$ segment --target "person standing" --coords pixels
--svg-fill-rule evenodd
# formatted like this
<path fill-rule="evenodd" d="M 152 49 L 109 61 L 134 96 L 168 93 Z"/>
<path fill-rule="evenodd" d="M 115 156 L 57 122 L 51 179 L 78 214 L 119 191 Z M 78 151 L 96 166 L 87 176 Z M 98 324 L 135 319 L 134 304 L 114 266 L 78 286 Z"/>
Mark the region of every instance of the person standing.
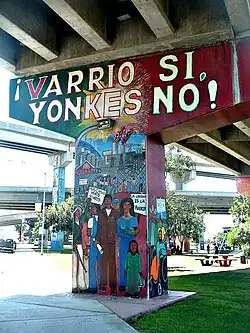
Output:
<path fill-rule="evenodd" d="M 119 215 L 119 211 L 112 209 L 112 196 L 108 194 L 104 197 L 104 202 L 103 207 L 100 213 L 97 228 L 96 238 L 94 239 L 95 245 L 102 248 L 101 263 L 100 262 L 101 270 L 100 285 L 102 293 L 103 292 L 109 293 L 110 287 L 114 293 L 115 292 L 117 280 L 116 273 L 116 258 L 115 254 L 116 236 L 116 225 Z"/>
<path fill-rule="evenodd" d="M 99 205 L 95 204 L 92 208 L 92 216 L 89 218 L 88 223 L 88 236 L 90 237 L 90 241 L 89 262 L 89 288 L 92 290 L 96 290 L 97 286 L 99 285 L 100 279 L 100 256 L 101 256 L 97 248 L 94 244 L 94 240 L 96 236 L 97 232 L 99 215 L 100 208 Z"/>
<path fill-rule="evenodd" d="M 128 296 L 139 296 L 140 290 L 140 277 L 142 277 L 142 270 L 141 259 L 140 254 L 138 250 L 138 244 L 135 240 L 131 240 L 129 244 L 129 250 L 126 256 L 125 269 L 125 273 L 127 277 L 126 291 Z"/>
<path fill-rule="evenodd" d="M 119 243 L 119 256 L 118 260 L 119 264 L 119 285 L 120 289 L 124 288 L 127 282 L 127 278 L 125 274 L 125 269 L 126 255 L 128 251 L 129 247 L 130 241 L 134 240 L 139 232 L 139 228 L 138 221 L 135 216 L 134 209 L 134 204 L 132 198 L 126 198 L 121 201 L 121 208 L 120 217 L 117 223 L 117 235 Z"/>
<path fill-rule="evenodd" d="M 207 244 L 207 252 L 209 255 L 210 251 L 210 246 L 211 245 Z"/>

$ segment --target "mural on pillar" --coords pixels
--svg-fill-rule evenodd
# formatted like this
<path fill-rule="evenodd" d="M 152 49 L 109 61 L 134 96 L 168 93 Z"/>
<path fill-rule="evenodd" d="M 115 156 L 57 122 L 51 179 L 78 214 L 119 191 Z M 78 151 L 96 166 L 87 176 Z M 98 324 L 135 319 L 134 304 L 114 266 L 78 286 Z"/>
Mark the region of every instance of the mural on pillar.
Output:
<path fill-rule="evenodd" d="M 167 218 L 166 211 L 165 198 L 160 198 L 150 197 L 149 204 L 149 212 L 148 235 L 148 248 L 149 276 L 149 289 L 150 297 L 160 296 L 168 290 L 167 267 Z"/>
<path fill-rule="evenodd" d="M 146 173 L 145 146 L 145 136 L 134 133 L 122 138 L 118 135 L 110 135 L 104 139 L 96 132 L 91 132 L 84 137 L 80 143 L 76 153 L 75 186 L 74 250 L 73 259 L 73 288 L 77 291 L 84 290 L 90 292 L 96 292 L 100 294 L 141 297 L 146 295 L 146 289 L 145 280 L 147 272 L 146 251 Z"/>

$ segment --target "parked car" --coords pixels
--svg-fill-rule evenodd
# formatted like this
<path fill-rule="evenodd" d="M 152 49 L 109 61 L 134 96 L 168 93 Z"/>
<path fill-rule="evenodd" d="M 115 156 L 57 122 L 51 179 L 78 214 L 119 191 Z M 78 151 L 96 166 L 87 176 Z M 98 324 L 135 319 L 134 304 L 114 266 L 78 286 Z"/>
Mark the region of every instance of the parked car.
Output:
<path fill-rule="evenodd" d="M 34 242 L 34 246 L 39 246 L 39 238 L 35 238 Z"/>
<path fill-rule="evenodd" d="M 3 252 L 7 252 L 14 253 L 15 251 L 15 241 L 14 243 L 13 239 L 0 239 L 0 251 Z"/>

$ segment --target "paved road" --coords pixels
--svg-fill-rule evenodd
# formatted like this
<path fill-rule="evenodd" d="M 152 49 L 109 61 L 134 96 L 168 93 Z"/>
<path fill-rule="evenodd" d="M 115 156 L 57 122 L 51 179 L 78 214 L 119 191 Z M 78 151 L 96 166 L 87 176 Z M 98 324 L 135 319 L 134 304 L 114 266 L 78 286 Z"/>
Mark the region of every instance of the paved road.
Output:
<path fill-rule="evenodd" d="M 57 268 L 53 266 L 54 261 L 50 259 L 50 255 L 46 255 L 42 256 L 26 246 L 20 246 L 15 254 L 10 254 L 0 253 L 0 333 L 49 333 L 53 332 L 68 333 L 105 333 L 111 332 L 132 333 L 136 331 L 118 317 L 109 309 L 95 300 L 89 299 L 79 299 L 68 295 L 71 289 L 71 274 Z"/>

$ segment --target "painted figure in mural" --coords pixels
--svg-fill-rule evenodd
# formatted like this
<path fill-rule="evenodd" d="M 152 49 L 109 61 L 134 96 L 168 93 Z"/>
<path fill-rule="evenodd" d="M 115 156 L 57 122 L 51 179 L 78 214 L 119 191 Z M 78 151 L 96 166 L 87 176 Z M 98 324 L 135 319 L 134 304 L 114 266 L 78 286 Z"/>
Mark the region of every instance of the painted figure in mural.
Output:
<path fill-rule="evenodd" d="M 94 204 L 91 211 L 92 215 L 89 219 L 88 222 L 87 227 L 88 235 L 90 238 L 90 244 L 89 265 L 89 288 L 94 291 L 96 291 L 98 284 L 99 286 L 100 280 L 100 256 L 101 256 L 99 251 L 95 245 L 95 240 L 97 232 L 100 209 L 100 205 Z"/>
<path fill-rule="evenodd" d="M 130 241 L 135 239 L 136 236 L 139 232 L 138 221 L 135 217 L 133 200 L 130 198 L 126 198 L 121 201 L 120 217 L 117 223 L 117 232 L 119 248 L 119 256 L 118 260 L 119 264 L 119 286 L 121 289 L 125 287 L 127 283 L 127 278 L 125 274 L 125 270 L 126 254 L 128 250 Z"/>
<path fill-rule="evenodd" d="M 126 291 L 128 295 L 139 296 L 140 288 L 140 278 L 142 275 L 142 271 L 141 258 L 138 249 L 138 244 L 135 240 L 131 240 L 129 244 L 129 250 L 126 256 L 125 269 L 125 273 L 127 277 Z"/>
<path fill-rule="evenodd" d="M 115 292 L 117 280 L 116 277 L 116 260 L 115 255 L 116 233 L 116 226 L 119 215 L 119 212 L 118 212 L 112 208 L 112 195 L 105 195 L 103 207 L 100 213 L 98 222 L 98 226 L 95 243 L 96 246 L 100 245 L 102 249 L 103 254 L 101 256 L 101 279 L 100 284 L 101 290 L 99 290 L 108 294 L 111 287 L 113 292 Z"/>
<path fill-rule="evenodd" d="M 121 187 L 121 192 L 125 193 L 126 192 L 126 188 L 127 184 L 126 183 L 126 179 L 123 179 L 123 181 Z"/>
<path fill-rule="evenodd" d="M 120 211 L 120 200 L 117 198 L 115 198 L 112 202 L 112 208 L 115 210 Z"/>
<path fill-rule="evenodd" d="M 79 207 L 75 208 L 75 214 L 74 218 L 73 231 L 74 236 L 73 239 L 73 254 L 74 252 L 73 259 L 74 263 L 73 268 L 74 266 L 73 275 L 73 286 L 75 290 L 82 289 L 87 289 L 88 287 L 88 243 L 88 239 L 87 232 L 85 233 L 84 229 L 87 230 L 84 227 L 88 218 L 89 208 L 89 201 L 87 201 L 85 210 Z"/>
<path fill-rule="evenodd" d="M 137 193 L 138 191 L 138 186 L 135 178 L 132 178 L 131 184 L 129 188 L 129 192 L 133 193 Z"/>
<path fill-rule="evenodd" d="M 165 232 L 164 228 L 159 228 L 158 233 L 158 241 L 156 247 L 156 256 L 160 259 L 166 256 L 167 255 L 167 251 L 165 241 Z"/>

